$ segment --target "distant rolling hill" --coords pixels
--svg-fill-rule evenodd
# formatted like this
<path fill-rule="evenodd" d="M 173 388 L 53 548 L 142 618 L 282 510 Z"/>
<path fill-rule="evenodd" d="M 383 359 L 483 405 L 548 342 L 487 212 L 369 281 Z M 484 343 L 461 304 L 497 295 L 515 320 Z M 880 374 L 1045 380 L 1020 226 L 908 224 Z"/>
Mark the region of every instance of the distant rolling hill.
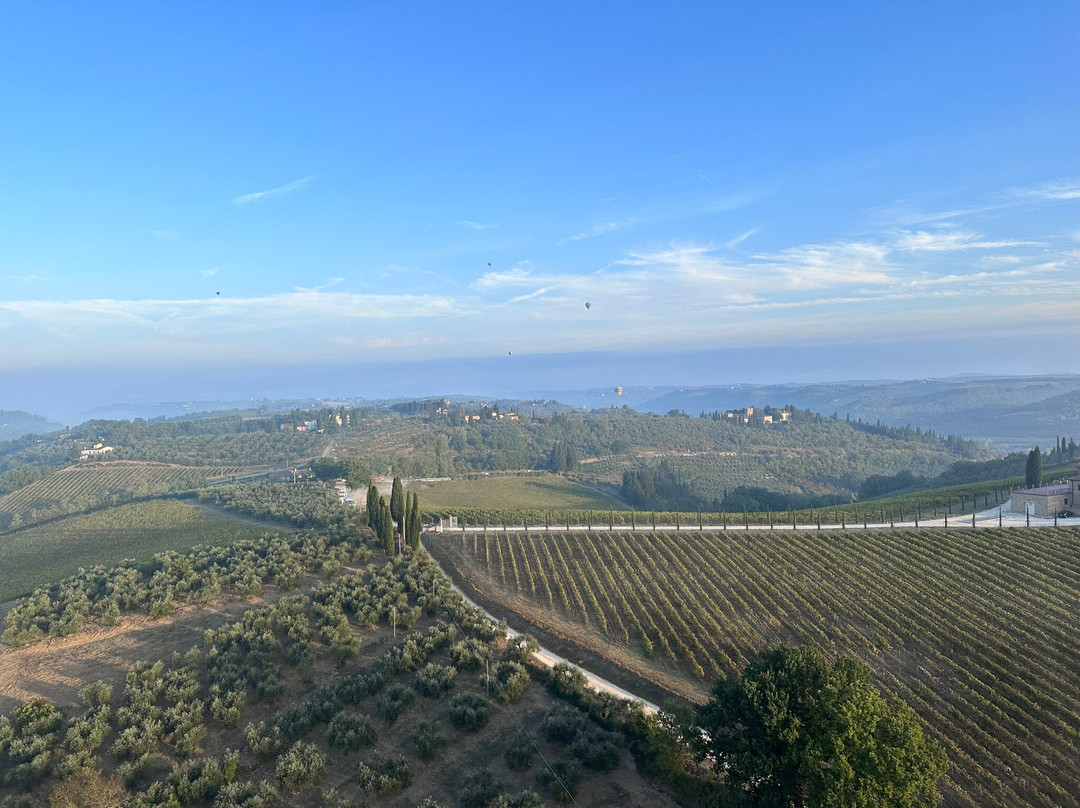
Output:
<path fill-rule="evenodd" d="M 691 413 L 764 405 L 782 406 L 788 404 L 824 413 L 900 425 L 916 426 L 943 434 L 953 433 L 991 441 L 1001 449 L 1016 449 L 1038 443 L 1052 446 L 1056 435 L 1080 438 L 1080 375 L 1016 377 L 980 377 L 902 381 L 841 382 L 806 385 L 736 385 L 720 387 L 683 388 L 637 404 L 638 409 L 660 413 L 678 409 Z"/>
<path fill-rule="evenodd" d="M 60 429 L 63 425 L 46 417 L 22 411 L 14 411 L 0 410 L 0 440 L 13 440 L 30 433 L 45 433 Z"/>

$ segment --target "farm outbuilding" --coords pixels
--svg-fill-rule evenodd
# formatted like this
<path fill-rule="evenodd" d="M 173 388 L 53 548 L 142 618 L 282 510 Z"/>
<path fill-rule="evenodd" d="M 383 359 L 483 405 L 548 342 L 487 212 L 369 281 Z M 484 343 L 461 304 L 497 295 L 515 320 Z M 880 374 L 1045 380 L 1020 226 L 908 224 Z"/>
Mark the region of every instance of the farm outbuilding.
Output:
<path fill-rule="evenodd" d="M 1074 500 L 1074 495 L 1071 483 L 1067 483 L 1027 489 L 1014 490 L 1011 494 L 1011 510 L 1015 513 L 1027 513 L 1034 517 L 1051 518 L 1061 511 L 1072 508 L 1071 504 Z"/>
<path fill-rule="evenodd" d="M 1066 481 L 1045 486 L 1015 490 L 1011 492 L 1011 511 L 1015 513 L 1026 513 L 1032 516 L 1050 518 L 1064 510 L 1080 513 L 1080 466 L 1077 472 Z"/>

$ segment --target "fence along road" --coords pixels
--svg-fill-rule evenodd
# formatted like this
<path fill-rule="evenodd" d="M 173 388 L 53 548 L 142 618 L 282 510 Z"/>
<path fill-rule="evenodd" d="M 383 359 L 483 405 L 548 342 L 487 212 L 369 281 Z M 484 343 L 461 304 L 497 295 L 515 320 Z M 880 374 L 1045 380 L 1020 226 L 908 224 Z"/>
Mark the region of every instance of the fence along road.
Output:
<path fill-rule="evenodd" d="M 1011 502 L 1007 500 L 998 506 L 969 515 L 904 521 L 827 523 L 797 524 L 776 521 L 772 524 L 745 524 L 738 514 L 732 514 L 733 519 L 726 524 L 700 524 L 693 518 L 679 524 L 655 525 L 645 522 L 634 525 L 613 525 L 599 520 L 591 525 L 542 524 L 526 525 L 472 525 L 449 528 L 436 525 L 428 528 L 433 533 L 510 532 L 535 532 L 628 531 L 632 532 L 690 530 L 715 532 L 724 531 L 755 531 L 792 530 L 802 531 L 907 528 L 947 528 L 1045 527 L 1064 526 L 1080 527 L 1080 517 L 1064 518 L 1045 518 L 1013 513 L 1007 510 Z M 639 510 L 638 514 L 648 514 Z"/>

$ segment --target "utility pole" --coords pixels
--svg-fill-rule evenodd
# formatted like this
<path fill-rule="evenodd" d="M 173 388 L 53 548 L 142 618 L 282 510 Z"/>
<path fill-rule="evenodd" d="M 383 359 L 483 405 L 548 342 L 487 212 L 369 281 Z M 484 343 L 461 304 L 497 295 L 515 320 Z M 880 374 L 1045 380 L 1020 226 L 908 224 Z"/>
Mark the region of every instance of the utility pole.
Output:
<path fill-rule="evenodd" d="M 396 606 L 392 606 L 391 609 L 392 624 L 393 634 L 393 638 L 396 642 Z"/>

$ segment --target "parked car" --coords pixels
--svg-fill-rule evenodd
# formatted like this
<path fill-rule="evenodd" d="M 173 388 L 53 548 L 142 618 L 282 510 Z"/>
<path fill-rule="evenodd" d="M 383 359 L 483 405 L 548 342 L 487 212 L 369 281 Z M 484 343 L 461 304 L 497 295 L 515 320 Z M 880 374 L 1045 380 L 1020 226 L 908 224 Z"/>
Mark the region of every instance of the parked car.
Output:
<path fill-rule="evenodd" d="M 1057 515 L 1058 518 L 1073 518 L 1077 514 L 1070 510 L 1061 510 Z"/>

